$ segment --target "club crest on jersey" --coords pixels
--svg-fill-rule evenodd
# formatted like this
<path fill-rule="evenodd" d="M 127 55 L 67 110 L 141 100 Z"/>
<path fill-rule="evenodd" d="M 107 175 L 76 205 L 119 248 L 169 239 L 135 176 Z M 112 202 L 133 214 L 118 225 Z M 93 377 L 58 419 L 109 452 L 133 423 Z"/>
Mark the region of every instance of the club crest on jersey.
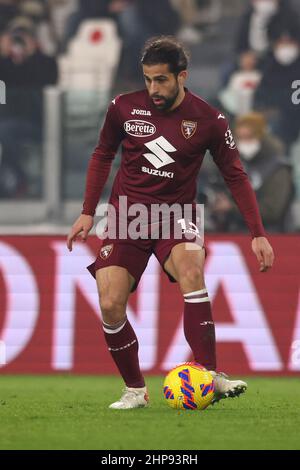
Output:
<path fill-rule="evenodd" d="M 197 122 L 184 120 L 183 122 L 182 120 L 181 128 L 183 136 L 187 139 L 190 139 L 195 133 L 197 129 Z"/>
<path fill-rule="evenodd" d="M 108 259 L 109 257 L 112 253 L 113 249 L 113 245 L 111 244 L 109 245 L 107 245 L 101 248 L 100 253 L 100 257 L 104 260 Z"/>

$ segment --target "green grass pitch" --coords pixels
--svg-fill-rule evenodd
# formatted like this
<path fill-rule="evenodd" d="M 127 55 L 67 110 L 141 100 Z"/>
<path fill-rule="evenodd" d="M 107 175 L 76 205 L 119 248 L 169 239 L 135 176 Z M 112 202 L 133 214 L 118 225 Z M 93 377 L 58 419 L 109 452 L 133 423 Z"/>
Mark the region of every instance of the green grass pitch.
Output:
<path fill-rule="evenodd" d="M 300 449 L 300 381 L 296 378 L 248 378 L 249 391 L 238 399 L 227 399 L 203 412 L 171 410 L 165 402 L 162 393 L 162 377 L 148 377 L 147 381 L 152 405 L 146 409 L 119 411 L 107 409 L 108 405 L 119 397 L 122 387 L 122 381 L 116 377 L 30 376 L 0 376 L 0 449 L 43 449 L 152 450 L 253 449 Z"/>

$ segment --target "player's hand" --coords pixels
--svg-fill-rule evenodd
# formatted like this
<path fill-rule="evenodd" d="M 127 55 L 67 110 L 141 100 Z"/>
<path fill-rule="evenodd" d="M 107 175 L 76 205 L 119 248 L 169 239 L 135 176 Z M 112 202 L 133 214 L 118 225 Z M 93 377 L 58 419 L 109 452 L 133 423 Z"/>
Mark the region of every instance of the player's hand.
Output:
<path fill-rule="evenodd" d="M 93 216 L 82 214 L 76 221 L 72 227 L 67 239 L 67 246 L 70 252 L 72 251 L 73 247 L 73 242 L 75 242 L 79 237 L 82 241 L 86 241 L 87 238 L 89 233 L 93 226 L 94 222 Z"/>
<path fill-rule="evenodd" d="M 268 241 L 265 237 L 257 237 L 252 240 L 252 249 L 257 258 L 258 261 L 260 266 L 260 272 L 265 272 L 273 266 L 274 260 L 274 253 L 272 247 Z"/>

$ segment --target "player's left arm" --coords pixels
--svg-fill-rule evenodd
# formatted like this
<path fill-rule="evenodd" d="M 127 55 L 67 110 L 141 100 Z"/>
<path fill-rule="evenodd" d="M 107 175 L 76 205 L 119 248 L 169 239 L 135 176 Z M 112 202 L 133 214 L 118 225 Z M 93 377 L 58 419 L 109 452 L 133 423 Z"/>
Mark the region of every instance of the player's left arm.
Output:
<path fill-rule="evenodd" d="M 214 121 L 211 129 L 211 137 L 210 152 L 223 177 L 225 182 L 231 193 L 247 225 L 252 236 L 252 249 L 257 258 L 261 272 L 265 272 L 272 267 L 274 260 L 274 253 L 272 247 L 266 237 L 265 229 L 264 229 L 255 193 L 250 183 L 248 176 L 243 167 L 233 136 L 226 119 L 222 114 L 219 114 Z"/>

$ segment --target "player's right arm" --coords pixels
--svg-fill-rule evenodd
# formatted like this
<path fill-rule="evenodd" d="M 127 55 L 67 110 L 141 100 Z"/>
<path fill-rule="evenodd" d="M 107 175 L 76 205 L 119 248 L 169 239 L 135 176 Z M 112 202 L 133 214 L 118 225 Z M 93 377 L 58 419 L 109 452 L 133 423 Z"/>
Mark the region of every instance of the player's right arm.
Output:
<path fill-rule="evenodd" d="M 123 130 L 118 113 L 118 97 L 109 106 L 104 124 L 100 134 L 99 142 L 93 153 L 89 162 L 87 174 L 85 194 L 82 213 L 73 225 L 67 240 L 68 251 L 72 251 L 74 241 L 79 238 L 83 241 L 87 240 L 88 235 L 94 224 L 94 215 L 102 193 L 108 178 L 113 160 L 120 144 L 123 138 Z"/>

